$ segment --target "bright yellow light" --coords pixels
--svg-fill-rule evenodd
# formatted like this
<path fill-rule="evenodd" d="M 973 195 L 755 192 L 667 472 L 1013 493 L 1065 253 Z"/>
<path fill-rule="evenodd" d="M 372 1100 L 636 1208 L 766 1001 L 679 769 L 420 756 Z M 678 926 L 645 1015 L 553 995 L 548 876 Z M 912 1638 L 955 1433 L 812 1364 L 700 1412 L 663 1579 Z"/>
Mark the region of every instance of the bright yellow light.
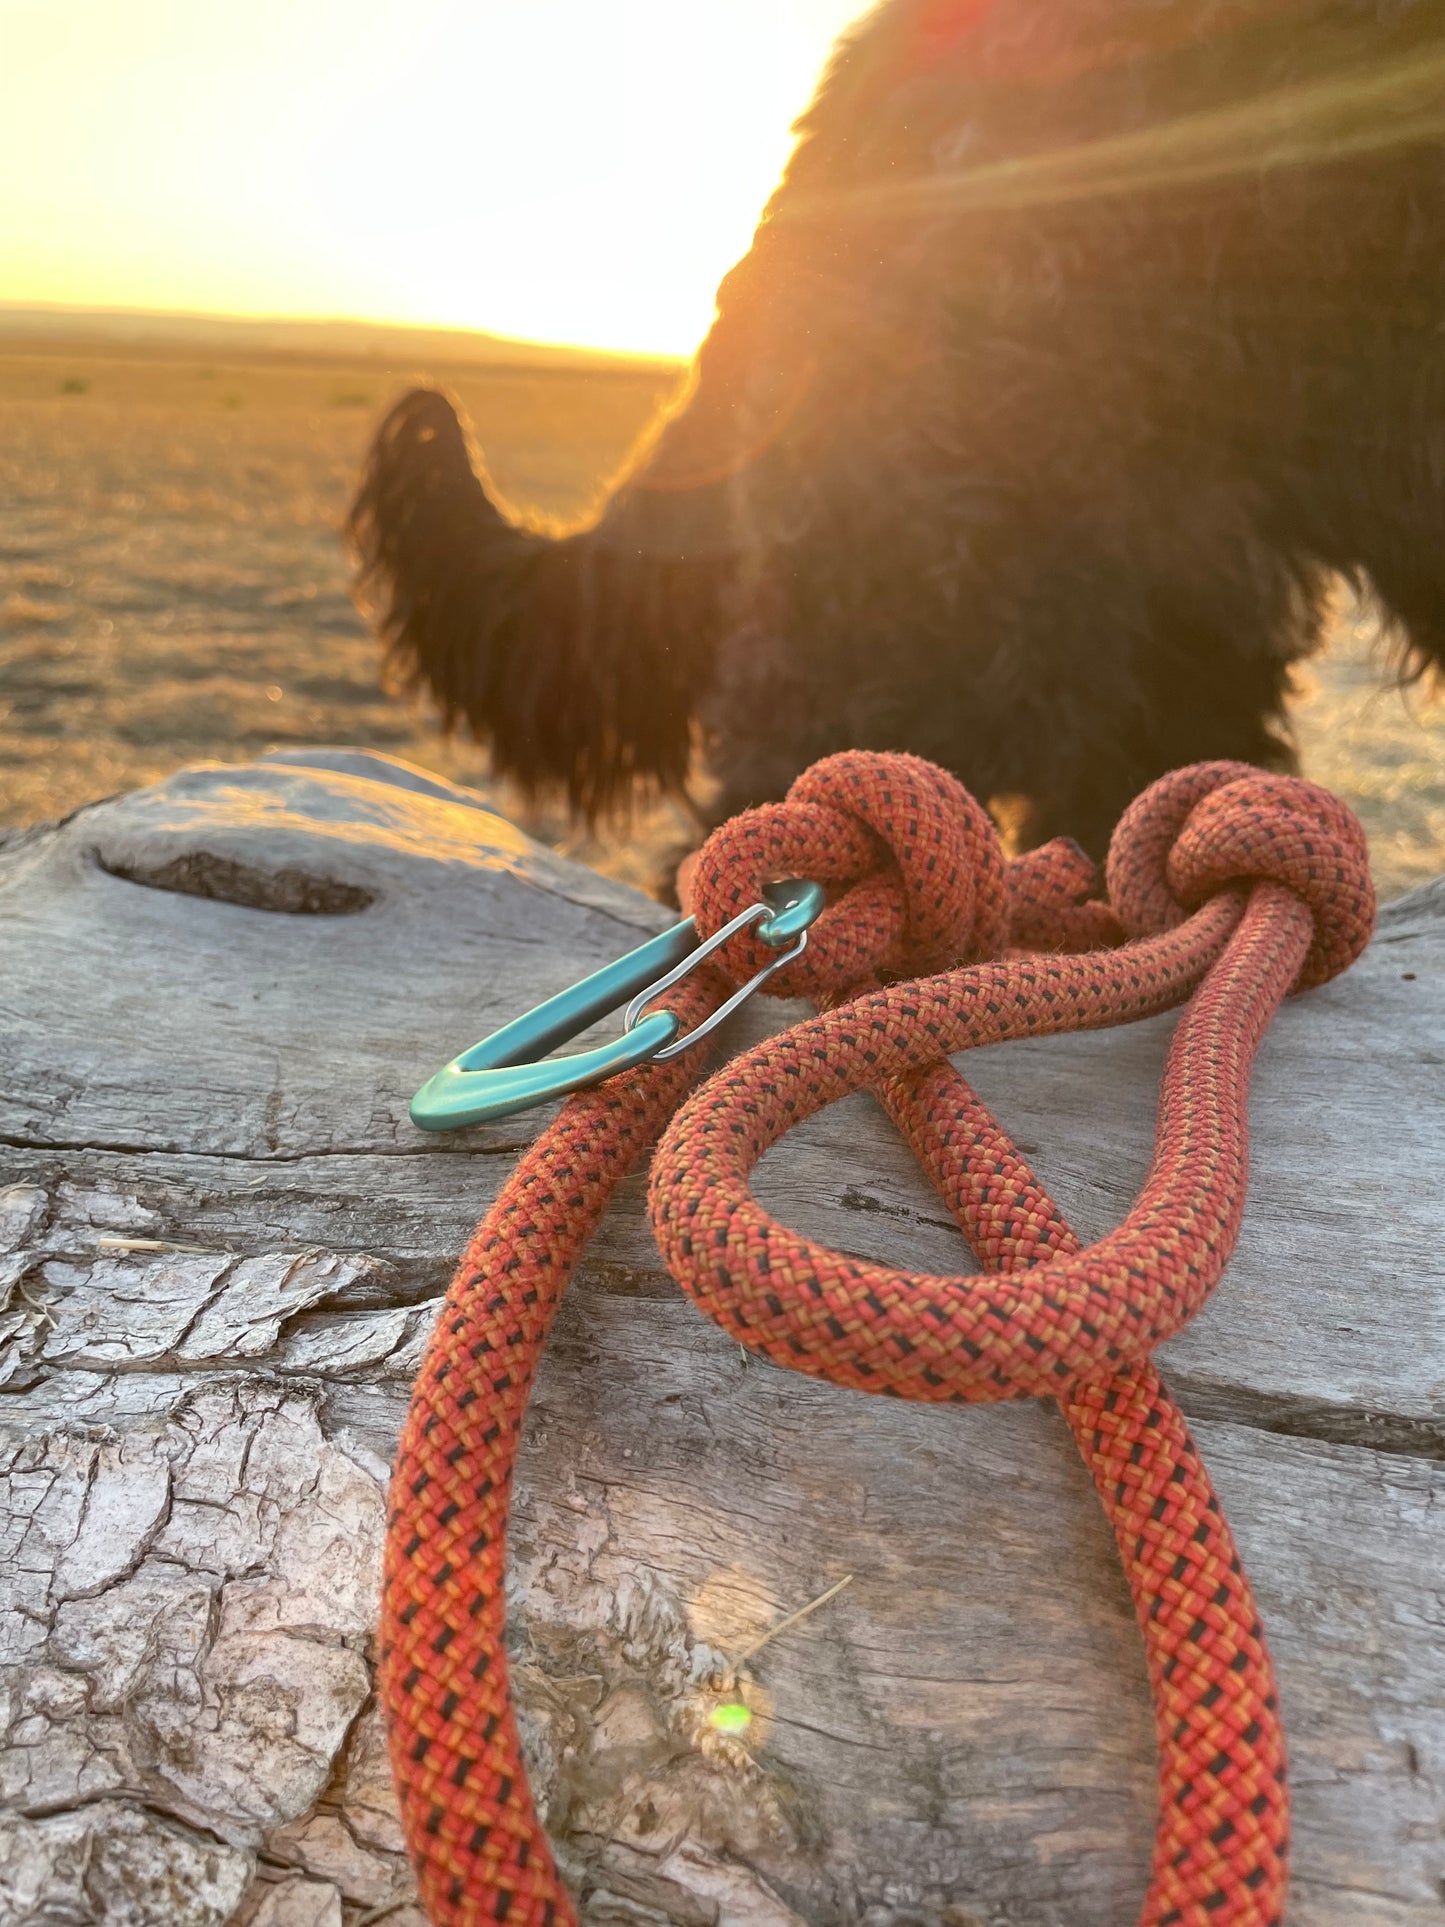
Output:
<path fill-rule="evenodd" d="M 251 313 L 346 316 L 466 327 L 635 350 L 689 352 L 706 328 L 719 276 L 742 252 L 790 148 L 789 124 L 805 103 L 831 41 L 864 0 L 372 0 L 69 0 L 0 0 L 0 299 Z"/>

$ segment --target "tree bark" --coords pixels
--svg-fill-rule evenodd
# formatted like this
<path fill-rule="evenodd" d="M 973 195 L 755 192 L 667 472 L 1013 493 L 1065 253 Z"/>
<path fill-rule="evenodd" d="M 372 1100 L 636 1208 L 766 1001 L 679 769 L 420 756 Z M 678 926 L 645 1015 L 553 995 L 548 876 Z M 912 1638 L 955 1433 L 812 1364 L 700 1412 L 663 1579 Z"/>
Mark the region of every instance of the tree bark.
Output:
<path fill-rule="evenodd" d="M 0 1664 L 0 1921 L 127 1927 L 419 1927 L 375 1708 L 372 1636 L 387 1468 L 421 1347 L 456 1255 L 542 1114 L 438 1140 L 409 1127 L 408 1096 L 444 1058 L 663 924 L 657 905 L 539 849 L 471 794 L 362 752 L 317 751 L 186 772 L 0 846 Z M 1074 1927 L 1131 1920 L 1145 1883 L 1154 1815 L 1150 1704 L 1125 1586 L 1087 1478 L 1053 1407 L 921 1408 L 841 1392 L 752 1360 L 681 1300 L 649 1240 L 639 1176 L 623 1188 L 569 1294 L 529 1418 L 514 1529 L 514 1665 L 534 1784 L 560 1854 L 600 1927 Z M 1253 1188 L 1240 1251 L 1213 1304 L 1160 1358 L 1192 1420 L 1254 1581 L 1280 1674 L 1296 1801 L 1291 1927 L 1438 1927 L 1445 1915 L 1445 1112 L 1445 880 L 1389 906 L 1368 955 L 1344 980 L 1290 1002 L 1268 1038 L 1255 1079 Z M 1144 1176 L 1168 1020 L 1116 1032 L 997 1047 L 968 1067 L 1085 1236 L 1117 1222 Z M 962 1242 L 871 1101 L 857 1097 L 803 1126 L 763 1162 L 757 1188 L 781 1217 L 836 1246 L 920 1268 L 962 1269 Z M 852 1583 L 741 1668 L 747 1731 L 723 1736 L 705 1718 L 730 1660 L 846 1574 Z M 757 1003 L 735 1043 L 798 1014 Z"/>

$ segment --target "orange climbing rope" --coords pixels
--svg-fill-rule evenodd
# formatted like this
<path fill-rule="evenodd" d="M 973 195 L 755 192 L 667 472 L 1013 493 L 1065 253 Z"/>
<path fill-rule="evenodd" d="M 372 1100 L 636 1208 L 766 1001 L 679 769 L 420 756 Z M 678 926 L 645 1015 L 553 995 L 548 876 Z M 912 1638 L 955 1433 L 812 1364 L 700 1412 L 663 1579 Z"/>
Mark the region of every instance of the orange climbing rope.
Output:
<path fill-rule="evenodd" d="M 437 1927 L 569 1927 L 577 1919 L 527 1792 L 503 1653 L 505 1530 L 518 1435 L 544 1339 L 568 1275 L 615 1185 L 668 1117 L 650 1184 L 653 1227 L 675 1278 L 699 1307 L 754 1351 L 843 1386 L 938 1402 L 1046 1395 L 1059 1400 L 1113 1526 L 1141 1625 L 1156 1709 L 1160 1804 L 1154 1866 L 1140 1927 L 1268 1927 L 1282 1919 L 1288 1822 L 1283 1743 L 1270 1663 L 1248 1584 L 1200 1457 L 1149 1356 L 1206 1301 L 1237 1239 L 1246 1184 L 1248 1075 L 1259 1040 L 1284 996 L 1344 970 L 1369 940 L 1374 908 L 1363 835 L 1349 810 L 1317 786 L 1231 763 L 1200 764 L 1156 783 L 1125 814 L 1109 851 L 1109 905 L 1088 901 L 1093 865 L 1063 842 L 1007 864 L 986 814 L 949 775 L 912 757 L 845 753 L 807 771 L 783 803 L 747 813 L 716 831 L 697 862 L 694 909 L 703 937 L 720 928 L 770 880 L 806 874 L 830 885 L 806 952 L 774 980 L 778 995 L 813 995 L 821 1013 L 736 1058 L 676 1110 L 693 1077 L 685 1058 L 636 1070 L 572 1099 L 521 1162 L 462 1259 L 418 1378 L 394 1476 L 382 1615 L 382 1684 L 402 1813 L 425 1905 Z M 1121 1024 L 1188 1001 L 1165 1070 L 1154 1159 L 1140 1198 L 1117 1230 L 1085 1249 L 947 1054 L 1007 1038 Z M 772 1222 L 747 1187 L 751 1166 L 795 1124 L 860 1086 L 879 1094 L 988 1269 L 975 1277 L 913 1275 L 832 1252 Z M 666 999 L 688 1026 L 769 958 L 743 935 Z"/>

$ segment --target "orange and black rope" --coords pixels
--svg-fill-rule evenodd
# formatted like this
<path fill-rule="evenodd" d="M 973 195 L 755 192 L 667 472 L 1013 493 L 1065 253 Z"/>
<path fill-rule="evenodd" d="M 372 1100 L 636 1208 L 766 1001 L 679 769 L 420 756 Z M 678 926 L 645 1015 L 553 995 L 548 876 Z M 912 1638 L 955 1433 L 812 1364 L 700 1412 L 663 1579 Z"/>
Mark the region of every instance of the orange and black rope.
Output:
<path fill-rule="evenodd" d="M 395 1470 L 382 1615 L 382 1683 L 402 1813 L 425 1905 L 437 1927 L 495 1921 L 568 1927 L 577 1919 L 527 1792 L 503 1657 L 505 1531 L 518 1436 L 545 1336 L 571 1268 L 618 1181 L 670 1116 L 652 1171 L 652 1224 L 674 1275 L 696 1304 L 744 1343 L 783 1364 L 862 1390 L 949 1403 L 1043 1394 L 1060 1401 L 1114 1529 L 1142 1628 L 1156 1709 L 1160 1807 L 1154 1871 L 1140 1927 L 1268 1927 L 1282 1918 L 1288 1821 L 1283 1745 L 1271 1668 L 1249 1588 L 1203 1464 L 1149 1356 L 1205 1302 L 1235 1245 L 1244 1203 L 1249 1068 L 1281 999 L 1344 969 L 1369 939 L 1374 906 L 1361 830 L 1346 808 L 1316 786 L 1231 764 L 1198 765 L 1157 783 L 1126 814 L 1110 852 L 1108 905 L 1087 900 L 1092 866 L 1064 843 L 1007 865 L 985 813 L 951 777 L 916 759 L 848 752 L 807 771 L 784 801 L 724 824 L 700 853 L 693 908 L 705 937 L 779 876 L 816 875 L 831 891 L 806 953 L 774 981 L 778 995 L 810 994 L 826 1008 L 728 1065 L 676 1111 L 693 1077 L 685 1056 L 574 1097 L 524 1158 L 463 1257 L 419 1375 Z M 1188 1001 L 1164 1076 L 1154 1162 L 1138 1202 L 1115 1233 L 1083 1250 L 1000 1127 L 945 1058 L 975 1044 L 1127 1022 Z M 827 1250 L 772 1222 L 747 1187 L 751 1167 L 794 1123 L 860 1086 L 877 1091 L 933 1178 L 987 1269 L 951 1279 L 894 1271 Z M 685 1025 L 715 1006 L 725 984 L 702 972 L 669 998 Z M 720 955 L 732 980 L 748 977 L 759 961 L 745 937 Z"/>

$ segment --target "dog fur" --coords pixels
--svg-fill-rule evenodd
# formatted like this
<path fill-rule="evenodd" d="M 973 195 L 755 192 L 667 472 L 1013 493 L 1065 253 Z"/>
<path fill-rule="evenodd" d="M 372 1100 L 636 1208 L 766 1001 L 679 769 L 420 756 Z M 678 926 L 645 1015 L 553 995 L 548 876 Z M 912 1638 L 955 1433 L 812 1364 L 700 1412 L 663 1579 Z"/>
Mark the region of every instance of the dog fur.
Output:
<path fill-rule="evenodd" d="M 596 817 L 646 783 L 680 789 L 700 747 L 719 815 L 778 794 L 815 757 L 846 746 L 907 749 L 949 766 L 982 798 L 1022 798 L 1026 842 L 1067 831 L 1098 853 L 1125 802 L 1166 769 L 1210 756 L 1286 765 L 1289 666 L 1317 644 L 1332 581 L 1342 574 L 1373 594 L 1390 620 L 1406 674 L 1445 663 L 1445 9 L 1440 0 L 885 0 L 840 42 L 748 255 L 727 275 L 685 398 L 650 430 L 595 521 L 558 536 L 498 508 L 451 403 L 426 388 L 405 395 L 381 425 L 347 526 L 394 673 L 491 746 L 494 769 Z"/>

